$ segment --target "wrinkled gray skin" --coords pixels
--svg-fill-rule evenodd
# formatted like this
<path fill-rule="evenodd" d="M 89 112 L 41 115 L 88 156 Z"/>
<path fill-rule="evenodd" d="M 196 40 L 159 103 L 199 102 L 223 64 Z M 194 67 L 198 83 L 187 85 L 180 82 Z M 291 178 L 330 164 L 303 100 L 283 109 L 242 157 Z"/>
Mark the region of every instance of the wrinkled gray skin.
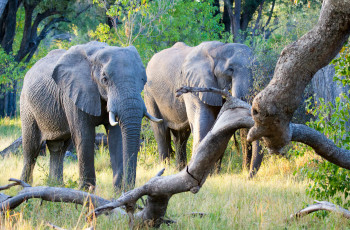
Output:
<path fill-rule="evenodd" d="M 207 92 L 203 93 L 197 93 L 185 94 L 177 98 L 175 95 L 176 90 L 182 86 L 201 87 L 212 87 L 223 89 L 232 90 L 232 95 L 242 99 L 247 95 L 252 84 L 252 73 L 250 68 L 252 60 L 252 51 L 246 45 L 230 43 L 226 44 L 215 41 L 201 43 L 201 44 L 195 47 L 189 47 L 185 43 L 179 42 L 172 47 L 164 50 L 154 55 L 148 64 L 146 71 L 149 80 L 145 86 L 145 100 L 146 106 L 151 115 L 163 118 L 164 122 L 160 124 L 152 124 L 152 126 L 157 143 L 160 156 L 162 160 L 169 158 L 172 152 L 171 143 L 171 135 L 173 136 L 175 148 L 177 165 L 179 169 L 183 168 L 187 163 L 186 150 L 186 144 L 191 131 L 193 135 L 193 153 L 201 141 L 212 127 L 216 119 L 223 102 L 221 95 Z M 260 153 L 258 157 L 262 157 Z"/>
<path fill-rule="evenodd" d="M 85 188 L 96 183 L 94 163 L 94 150 L 95 126 L 104 125 L 108 134 L 110 158 L 113 171 L 113 183 L 116 188 L 122 188 L 122 186 L 134 187 L 136 174 L 137 155 L 139 148 L 141 121 L 146 112 L 145 106 L 140 94 L 147 80 L 145 70 L 136 49 L 131 46 L 126 48 L 112 47 L 104 43 L 92 42 L 86 44 L 74 46 L 67 50 L 53 50 L 44 58 L 38 61 L 27 73 L 24 80 L 20 103 L 22 126 L 24 164 L 21 179 L 27 182 L 32 181 L 33 170 L 41 143 L 45 140 L 50 152 L 50 167 L 49 178 L 63 182 L 63 160 L 66 149 L 72 140 L 76 147 L 78 157 L 80 181 L 80 185 Z M 119 125 L 111 126 L 116 124 L 113 119 L 119 120 Z M 112 118 L 109 122 L 109 111 Z"/>

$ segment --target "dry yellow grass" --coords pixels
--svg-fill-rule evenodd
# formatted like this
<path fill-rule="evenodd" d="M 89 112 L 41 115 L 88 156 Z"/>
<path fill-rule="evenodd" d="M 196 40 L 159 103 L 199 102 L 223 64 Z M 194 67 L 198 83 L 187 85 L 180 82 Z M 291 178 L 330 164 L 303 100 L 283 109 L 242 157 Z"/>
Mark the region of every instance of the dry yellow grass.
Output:
<path fill-rule="evenodd" d="M 293 162 L 281 157 L 271 156 L 265 160 L 256 178 L 252 180 L 247 180 L 247 172 L 242 172 L 238 169 L 228 170 L 234 163 L 230 166 L 225 165 L 223 174 L 209 177 L 203 187 L 198 194 L 184 193 L 176 195 L 170 200 L 167 216 L 178 222 L 169 226 L 162 225 L 160 229 L 350 229 L 350 221 L 336 214 L 330 214 L 324 218 L 320 218 L 314 215 L 310 215 L 299 220 L 287 221 L 289 215 L 309 204 L 313 203 L 313 199 L 304 194 L 308 182 L 293 175 L 294 170 L 306 160 L 302 158 Z M 33 199 L 21 205 L 13 211 L 7 213 L 0 217 L 0 229 L 47 229 L 46 223 L 50 222 L 61 227 L 71 229 L 82 229 L 89 226 L 84 221 L 85 215 L 88 208 L 76 207 L 72 204 L 43 202 L 41 206 L 40 200 Z M 136 185 L 140 186 L 157 173 L 161 168 L 166 167 L 165 175 L 177 173 L 173 166 L 159 163 L 156 154 L 156 146 L 152 140 L 145 141 L 146 148 L 142 148 L 139 158 Z M 112 172 L 110 168 L 108 152 L 101 148 L 96 154 L 96 161 L 97 181 L 96 194 L 105 198 L 118 198 L 112 188 Z M 22 158 L 20 154 L 10 156 L 0 159 L 0 185 L 6 185 L 10 177 L 19 178 L 22 167 Z M 95 224 L 97 229 L 128 229 L 128 219 L 110 215 L 98 217 Z M 49 162 L 49 156 L 40 156 L 34 172 L 34 186 L 47 184 Z M 75 187 L 78 180 L 78 171 L 77 162 L 71 161 L 66 161 L 64 167 L 64 179 L 67 186 Z M 192 212 L 202 212 L 207 214 L 202 218 L 188 215 Z M 5 193 L 12 195 L 16 194 L 19 188 L 12 188 Z M 7 139 L 9 143 L 17 137 Z M 234 156 L 227 156 L 227 162 L 232 158 Z M 236 170 L 240 173 L 231 173 Z"/>

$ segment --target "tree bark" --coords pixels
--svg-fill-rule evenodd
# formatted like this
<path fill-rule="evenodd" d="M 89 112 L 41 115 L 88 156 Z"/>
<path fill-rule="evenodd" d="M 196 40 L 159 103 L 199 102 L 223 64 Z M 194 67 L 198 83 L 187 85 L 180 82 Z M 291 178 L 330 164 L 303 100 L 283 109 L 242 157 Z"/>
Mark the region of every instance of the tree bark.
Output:
<path fill-rule="evenodd" d="M 275 152 L 279 152 L 292 138 L 290 123 L 294 112 L 297 108 L 302 98 L 303 91 L 314 75 L 318 70 L 328 64 L 338 53 L 349 36 L 350 32 L 350 0 L 324 0 L 319 20 L 316 26 L 310 31 L 298 40 L 285 48 L 282 52 L 275 69 L 274 76 L 269 85 L 254 98 L 252 109 L 252 113 L 255 123 L 254 127 L 249 132 L 248 137 L 249 141 L 260 139 L 262 137 L 270 151 Z"/>

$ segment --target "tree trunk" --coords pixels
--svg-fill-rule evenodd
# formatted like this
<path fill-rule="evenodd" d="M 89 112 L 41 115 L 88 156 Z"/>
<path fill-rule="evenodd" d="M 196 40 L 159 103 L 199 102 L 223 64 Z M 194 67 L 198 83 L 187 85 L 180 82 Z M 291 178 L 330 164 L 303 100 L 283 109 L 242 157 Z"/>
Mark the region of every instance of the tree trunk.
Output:
<path fill-rule="evenodd" d="M 227 1 L 225 0 L 224 3 L 224 8 L 222 22 L 224 24 L 225 28 L 225 32 L 230 32 L 231 30 L 231 25 L 229 13 L 229 9 L 231 9 L 232 8 L 233 0 L 227 0 Z M 228 4 L 229 3 L 231 4 Z"/>
<path fill-rule="evenodd" d="M 6 100 L 7 100 L 5 103 L 6 107 L 5 108 L 5 112 L 6 116 L 11 117 L 17 116 L 16 115 L 16 101 L 17 85 L 17 81 L 15 80 L 14 79 L 12 88 L 9 91 L 8 89 Z"/>
<path fill-rule="evenodd" d="M 240 26 L 241 8 L 241 0 L 235 0 L 234 17 L 234 41 L 232 42 L 241 42 L 242 40 L 241 38 L 240 40 L 240 35 L 239 33 L 241 29 Z"/>
<path fill-rule="evenodd" d="M 285 48 L 282 52 L 275 69 L 274 76 L 269 85 L 254 98 L 252 112 L 255 123 L 254 127 L 249 132 L 248 137 L 249 141 L 256 140 L 262 137 L 270 151 L 275 152 L 279 152 L 291 139 L 292 135 L 290 127 L 290 121 L 302 98 L 303 91 L 314 75 L 318 70 L 326 65 L 335 57 L 349 37 L 350 31 L 350 0 L 325 0 L 323 3 L 319 20 L 316 26 L 310 31 L 298 40 Z"/>
<path fill-rule="evenodd" d="M 16 27 L 16 15 L 19 5 L 19 1 L 17 0 L 11 0 L 6 7 L 1 19 L 1 24 L 0 37 L 1 45 L 4 50 L 8 54 L 13 51 L 12 47 L 14 38 L 15 37 Z"/>

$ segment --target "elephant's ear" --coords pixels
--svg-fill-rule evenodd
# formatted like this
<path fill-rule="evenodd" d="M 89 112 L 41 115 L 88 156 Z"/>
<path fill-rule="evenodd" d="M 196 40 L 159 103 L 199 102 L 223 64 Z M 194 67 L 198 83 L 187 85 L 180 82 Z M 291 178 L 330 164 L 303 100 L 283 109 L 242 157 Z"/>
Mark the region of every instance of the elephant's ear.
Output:
<path fill-rule="evenodd" d="M 97 116 L 101 116 L 101 103 L 100 94 L 98 88 L 96 84 L 93 80 L 91 74 L 91 64 L 88 59 L 91 54 L 91 47 L 87 50 L 88 44 L 86 45 L 81 45 L 75 46 L 69 49 L 58 61 L 52 75 L 53 79 L 66 96 L 68 96 L 77 107 L 81 110 L 91 115 Z"/>
<path fill-rule="evenodd" d="M 186 57 L 183 64 L 182 69 L 182 74 L 185 80 L 183 84 L 184 86 L 197 87 L 212 87 L 219 88 L 217 81 L 217 79 L 214 74 L 214 70 L 215 62 L 213 58 L 209 55 L 208 49 L 216 47 L 217 45 L 221 45 L 223 43 L 214 44 L 214 47 L 209 43 L 203 43 L 192 50 Z M 221 95 L 213 93 L 207 92 L 202 92 L 198 93 L 193 93 L 198 96 L 200 100 L 206 104 L 213 106 L 223 106 L 223 100 Z"/>

